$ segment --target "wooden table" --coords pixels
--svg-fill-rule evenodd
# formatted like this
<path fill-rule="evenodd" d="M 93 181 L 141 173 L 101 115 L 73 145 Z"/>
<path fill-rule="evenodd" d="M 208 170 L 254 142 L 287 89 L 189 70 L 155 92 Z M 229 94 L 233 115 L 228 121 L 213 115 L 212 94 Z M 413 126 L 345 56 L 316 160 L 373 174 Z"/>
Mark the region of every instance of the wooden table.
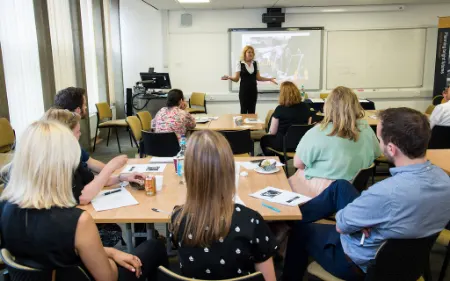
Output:
<path fill-rule="evenodd" d="M 370 126 L 377 126 L 379 122 L 379 120 L 377 116 L 378 110 L 366 110 L 365 113 L 365 115 L 363 119 L 367 121 Z M 375 117 L 377 118 L 374 118 Z"/>
<path fill-rule="evenodd" d="M 124 207 L 100 212 L 96 212 L 91 204 L 78 207 L 90 213 L 96 223 L 126 223 L 127 245 L 130 245 L 129 251 L 132 244 L 131 223 L 166 223 L 170 222 L 170 216 L 166 213 L 158 213 L 151 210 L 151 208 L 156 208 L 171 213 L 175 205 L 181 205 L 185 202 L 186 192 L 186 184 L 180 184 L 180 179 L 175 173 L 174 164 L 168 164 L 163 173 L 163 186 L 161 191 L 155 196 L 147 196 L 144 191 L 139 191 L 127 186 L 127 188 L 139 203 L 138 205 Z M 267 175 L 248 170 L 248 177 L 239 177 L 238 195 L 247 207 L 259 212 L 267 221 L 288 220 L 301 220 L 302 216 L 297 206 L 292 207 L 274 203 L 268 203 L 279 209 L 279 213 L 262 206 L 263 200 L 251 197 L 248 195 L 269 186 L 291 191 L 291 189 L 286 176 L 282 169 L 277 173 Z M 268 158 L 278 159 L 278 157 L 236 157 L 236 162 L 245 162 L 250 160 Z M 143 159 L 129 159 L 128 164 L 139 164 L 148 163 L 150 158 Z M 242 166 L 240 171 L 247 171 Z M 123 169 L 120 169 L 115 173 L 117 174 Z M 115 186 L 106 188 L 106 189 L 115 188 Z"/>
<path fill-rule="evenodd" d="M 226 114 L 221 116 L 217 120 L 213 120 L 207 123 L 203 124 L 197 124 L 195 130 L 204 130 L 206 129 L 219 131 L 222 130 L 247 130 L 245 129 L 254 130 L 264 130 L 265 126 L 265 123 L 252 124 L 248 124 L 244 122 L 243 126 L 237 126 L 234 121 L 232 117 L 241 116 L 244 121 L 247 118 L 258 118 L 257 114 Z M 196 115 L 196 117 L 201 117 L 207 115 Z"/>
<path fill-rule="evenodd" d="M 428 150 L 427 151 L 426 156 L 429 161 L 436 166 L 440 167 L 442 169 L 448 174 L 450 175 L 450 160 L 449 162 L 450 156 L 450 149 L 430 149 Z"/>

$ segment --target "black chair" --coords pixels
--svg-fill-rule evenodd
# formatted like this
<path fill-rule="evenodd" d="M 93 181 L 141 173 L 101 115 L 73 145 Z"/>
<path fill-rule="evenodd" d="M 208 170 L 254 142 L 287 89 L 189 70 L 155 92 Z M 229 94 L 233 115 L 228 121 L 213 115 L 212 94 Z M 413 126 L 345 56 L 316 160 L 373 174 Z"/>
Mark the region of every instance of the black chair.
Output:
<path fill-rule="evenodd" d="M 78 266 L 71 267 L 58 269 L 54 270 L 43 270 L 23 265 L 17 262 L 16 260 L 7 249 L 1 249 L 0 256 L 3 261 L 6 265 L 8 273 L 4 275 L 5 280 L 20 281 L 87 281 L 94 280 L 84 269 Z"/>
<path fill-rule="evenodd" d="M 180 149 L 180 148 L 177 136 L 174 132 L 166 133 L 157 133 L 142 131 L 142 141 L 140 145 L 140 157 L 148 156 L 163 157 L 171 157 L 176 156 Z"/>
<path fill-rule="evenodd" d="M 428 148 L 431 149 L 446 149 L 450 148 L 450 126 L 434 126 L 432 130 Z"/>
<path fill-rule="evenodd" d="M 439 96 L 435 96 L 432 101 L 433 106 L 434 105 L 438 105 L 441 104 L 444 97 L 441 95 L 437 95 Z"/>
<path fill-rule="evenodd" d="M 157 280 L 160 281 L 206 281 L 208 280 L 203 280 L 185 277 L 177 274 L 169 270 L 162 266 L 161 265 L 158 269 L 158 273 Z M 261 272 L 255 272 L 255 273 L 247 275 L 240 277 L 229 279 L 223 279 L 220 281 L 263 281 L 265 280 Z"/>
<path fill-rule="evenodd" d="M 446 248 L 444 259 L 438 281 L 444 281 L 445 275 L 446 277 L 446 272 L 449 265 L 450 259 L 450 232 L 449 227 L 450 229 L 450 224 L 448 224 L 446 229 L 443 230 L 438 237 L 436 243 Z"/>
<path fill-rule="evenodd" d="M 372 164 L 370 167 L 363 169 L 360 170 L 353 180 L 353 185 L 360 193 L 368 188 L 368 184 L 370 177 L 373 175 L 375 166 L 372 162 Z"/>
<path fill-rule="evenodd" d="M 365 99 L 369 102 L 362 102 L 360 103 L 363 109 L 366 110 L 376 110 L 375 105 L 375 103 L 374 102 L 367 99 Z"/>
<path fill-rule="evenodd" d="M 238 131 L 219 131 L 227 140 L 231 147 L 232 151 L 235 156 L 254 156 L 254 143 L 252 139 L 250 130 L 240 130 Z"/>

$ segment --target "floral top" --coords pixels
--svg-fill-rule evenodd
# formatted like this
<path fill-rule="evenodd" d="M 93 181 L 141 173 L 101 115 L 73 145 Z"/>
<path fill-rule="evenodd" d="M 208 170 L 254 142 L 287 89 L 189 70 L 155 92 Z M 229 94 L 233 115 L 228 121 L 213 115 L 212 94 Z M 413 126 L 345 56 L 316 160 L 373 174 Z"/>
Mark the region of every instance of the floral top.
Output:
<path fill-rule="evenodd" d="M 156 133 L 171 132 L 175 132 L 178 137 L 185 135 L 187 130 L 195 128 L 196 124 L 195 119 L 192 115 L 178 107 L 164 107 L 159 110 L 155 117 L 152 121 L 152 127 Z"/>

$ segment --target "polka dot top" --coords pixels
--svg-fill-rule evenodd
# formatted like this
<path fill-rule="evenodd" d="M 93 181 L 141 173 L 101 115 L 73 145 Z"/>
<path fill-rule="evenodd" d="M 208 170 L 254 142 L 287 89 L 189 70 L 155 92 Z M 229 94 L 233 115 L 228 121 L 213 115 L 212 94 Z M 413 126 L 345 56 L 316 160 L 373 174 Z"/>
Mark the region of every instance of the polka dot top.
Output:
<path fill-rule="evenodd" d="M 174 245 L 178 246 L 178 254 L 180 262 L 180 268 L 182 273 L 185 277 L 208 280 L 214 280 L 234 278 L 255 272 L 255 263 L 260 263 L 265 261 L 274 255 L 278 247 L 275 242 L 275 239 L 268 226 L 262 217 L 259 213 L 240 204 L 235 204 L 235 209 L 233 213 L 230 231 L 227 236 L 220 239 L 207 247 L 198 247 L 184 246 L 180 240 L 183 236 L 184 223 L 181 224 L 178 237 L 172 237 Z M 173 222 L 179 211 L 172 216 L 172 222 Z M 188 234 L 187 239 L 192 239 L 192 234 Z"/>

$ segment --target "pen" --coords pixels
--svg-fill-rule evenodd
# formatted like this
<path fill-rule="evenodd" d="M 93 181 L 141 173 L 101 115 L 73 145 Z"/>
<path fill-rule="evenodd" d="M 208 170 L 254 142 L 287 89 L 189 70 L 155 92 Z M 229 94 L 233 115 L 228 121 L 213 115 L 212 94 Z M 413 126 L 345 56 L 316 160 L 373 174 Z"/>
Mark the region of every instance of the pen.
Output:
<path fill-rule="evenodd" d="M 104 196 L 119 192 L 123 189 L 119 188 L 117 189 L 115 189 L 104 193 L 103 195 L 106 195 Z"/>
<path fill-rule="evenodd" d="M 264 203 L 262 203 L 262 207 L 263 206 L 272 210 L 276 212 L 280 213 L 280 210 L 272 206 L 268 205 Z"/>
<path fill-rule="evenodd" d="M 365 239 L 365 235 L 363 232 L 362 235 L 360 242 L 360 246 L 363 246 Z"/>
<path fill-rule="evenodd" d="M 153 211 L 156 212 L 165 213 L 170 215 L 172 214 L 166 211 L 161 210 L 156 208 L 152 208 Z"/>

